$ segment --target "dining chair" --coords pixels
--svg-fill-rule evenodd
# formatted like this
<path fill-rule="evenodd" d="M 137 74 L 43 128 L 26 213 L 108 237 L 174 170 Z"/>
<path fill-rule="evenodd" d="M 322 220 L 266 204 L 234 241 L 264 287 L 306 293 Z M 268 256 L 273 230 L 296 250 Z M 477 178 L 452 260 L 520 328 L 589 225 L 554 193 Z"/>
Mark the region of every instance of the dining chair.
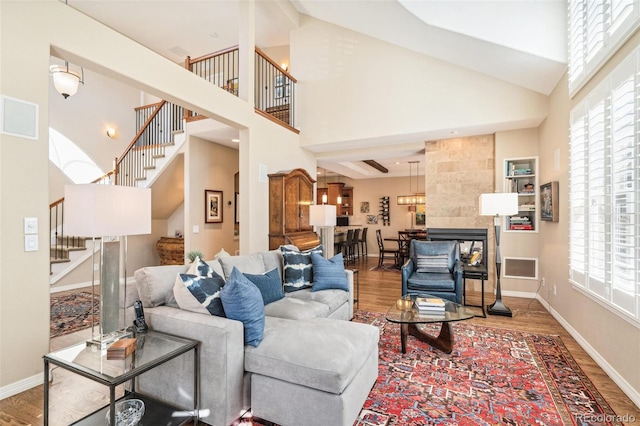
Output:
<path fill-rule="evenodd" d="M 385 248 L 383 239 L 381 235 L 381 232 L 378 228 L 376 231 L 377 242 L 379 250 L 379 256 L 378 267 L 382 267 L 385 259 L 393 259 L 395 266 L 399 265 L 398 250 L 396 249 Z"/>

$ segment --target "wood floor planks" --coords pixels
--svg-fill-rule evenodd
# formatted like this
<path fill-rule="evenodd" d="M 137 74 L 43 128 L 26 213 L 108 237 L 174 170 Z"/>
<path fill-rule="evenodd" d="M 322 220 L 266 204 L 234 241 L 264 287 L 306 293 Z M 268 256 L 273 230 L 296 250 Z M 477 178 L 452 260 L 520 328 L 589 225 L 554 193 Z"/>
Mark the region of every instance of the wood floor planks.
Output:
<path fill-rule="evenodd" d="M 546 310 L 537 300 L 517 298 L 504 297 L 505 304 L 510 307 L 514 314 L 512 318 L 496 316 L 471 319 L 474 324 L 538 333 L 559 335 L 575 359 L 617 414 L 633 416 L 640 425 L 640 408 L 635 405 Z M 54 369 L 51 396 L 50 426 L 65 425 L 108 403 L 108 388 L 61 369 Z M 379 312 L 386 312 L 388 308 L 401 294 L 400 272 L 370 271 L 377 263 L 377 257 L 369 257 L 347 267 L 359 269 L 360 287 L 358 309 Z M 29 390 L 0 401 L 0 426 L 43 425 L 43 386 L 38 386 Z M 90 334 L 89 329 L 52 339 L 51 351 L 86 340 Z M 480 294 L 467 292 L 468 303 L 480 304 Z M 485 295 L 487 305 L 494 300 L 490 292 Z"/>

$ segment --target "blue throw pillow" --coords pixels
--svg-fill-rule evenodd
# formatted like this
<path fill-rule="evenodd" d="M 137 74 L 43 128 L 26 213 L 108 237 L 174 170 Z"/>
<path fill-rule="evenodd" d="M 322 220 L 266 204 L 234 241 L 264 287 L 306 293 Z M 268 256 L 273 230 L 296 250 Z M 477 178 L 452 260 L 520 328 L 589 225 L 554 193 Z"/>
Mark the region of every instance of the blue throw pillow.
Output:
<path fill-rule="evenodd" d="M 312 289 L 312 291 L 316 291 L 330 289 L 337 289 L 349 291 L 348 283 L 344 266 L 342 253 L 340 253 L 330 259 L 325 259 L 321 254 L 311 253 L 311 258 L 313 266 L 313 275 L 314 279 Z"/>
<path fill-rule="evenodd" d="M 311 287 L 313 280 L 313 273 L 311 257 L 311 253 L 315 252 L 322 255 L 322 244 L 316 247 L 302 252 L 296 249 L 292 249 L 285 246 L 280 247 L 283 255 L 284 263 L 284 292 L 291 292 Z"/>
<path fill-rule="evenodd" d="M 262 295 L 264 305 L 268 304 L 281 299 L 285 297 L 282 286 L 282 283 L 278 269 L 275 268 L 263 274 L 252 274 L 244 273 L 244 276 L 248 278 L 252 283 L 258 287 Z"/>
<path fill-rule="evenodd" d="M 179 279 L 196 301 L 212 315 L 224 317 L 225 313 L 220 297 L 220 291 L 225 284 L 225 280 L 215 272 L 211 271 L 212 276 L 198 276 L 190 274 L 179 274 Z M 183 309 L 193 311 L 201 311 L 197 307 L 196 302 L 188 300 L 189 296 L 180 297 L 180 293 L 176 293 L 174 288 L 174 294 L 179 305 Z M 184 292 L 184 290 L 179 291 Z"/>
<path fill-rule="evenodd" d="M 234 267 L 225 285 L 222 289 L 220 295 L 227 318 L 237 320 L 242 322 L 244 326 L 244 344 L 257 347 L 263 338 L 265 322 L 265 316 L 263 299 L 259 289 L 235 267 Z"/>

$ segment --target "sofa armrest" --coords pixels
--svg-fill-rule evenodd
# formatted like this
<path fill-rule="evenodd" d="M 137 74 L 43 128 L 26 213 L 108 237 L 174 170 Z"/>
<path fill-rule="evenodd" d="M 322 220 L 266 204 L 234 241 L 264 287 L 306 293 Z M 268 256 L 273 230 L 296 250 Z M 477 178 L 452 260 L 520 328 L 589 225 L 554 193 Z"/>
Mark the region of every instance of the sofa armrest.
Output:
<path fill-rule="evenodd" d="M 345 269 L 347 280 L 349 291 L 349 317 L 350 321 L 353 317 L 354 307 L 354 274 L 353 270 L 347 269 Z"/>
<path fill-rule="evenodd" d="M 202 420 L 209 424 L 231 424 L 242 410 L 248 408 L 243 406 L 244 348 L 243 326 L 241 322 L 220 317 L 191 312 L 166 306 L 145 309 L 145 319 L 150 329 L 156 331 L 200 341 L 200 410 L 209 410 L 207 415 L 203 412 Z M 140 377 L 138 386 L 141 391 L 163 401 L 175 404 L 185 409 L 192 409 L 193 354 L 189 353 L 181 356 L 146 373 Z"/>

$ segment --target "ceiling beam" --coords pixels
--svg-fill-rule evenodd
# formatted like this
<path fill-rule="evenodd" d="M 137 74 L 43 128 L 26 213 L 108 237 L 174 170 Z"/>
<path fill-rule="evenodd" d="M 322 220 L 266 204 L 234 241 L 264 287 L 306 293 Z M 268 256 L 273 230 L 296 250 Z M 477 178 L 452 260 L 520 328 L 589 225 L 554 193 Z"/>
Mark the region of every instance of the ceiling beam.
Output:
<path fill-rule="evenodd" d="M 389 171 L 388 169 L 379 163 L 374 160 L 362 160 L 364 163 L 370 166 L 383 173 L 388 173 Z"/>

